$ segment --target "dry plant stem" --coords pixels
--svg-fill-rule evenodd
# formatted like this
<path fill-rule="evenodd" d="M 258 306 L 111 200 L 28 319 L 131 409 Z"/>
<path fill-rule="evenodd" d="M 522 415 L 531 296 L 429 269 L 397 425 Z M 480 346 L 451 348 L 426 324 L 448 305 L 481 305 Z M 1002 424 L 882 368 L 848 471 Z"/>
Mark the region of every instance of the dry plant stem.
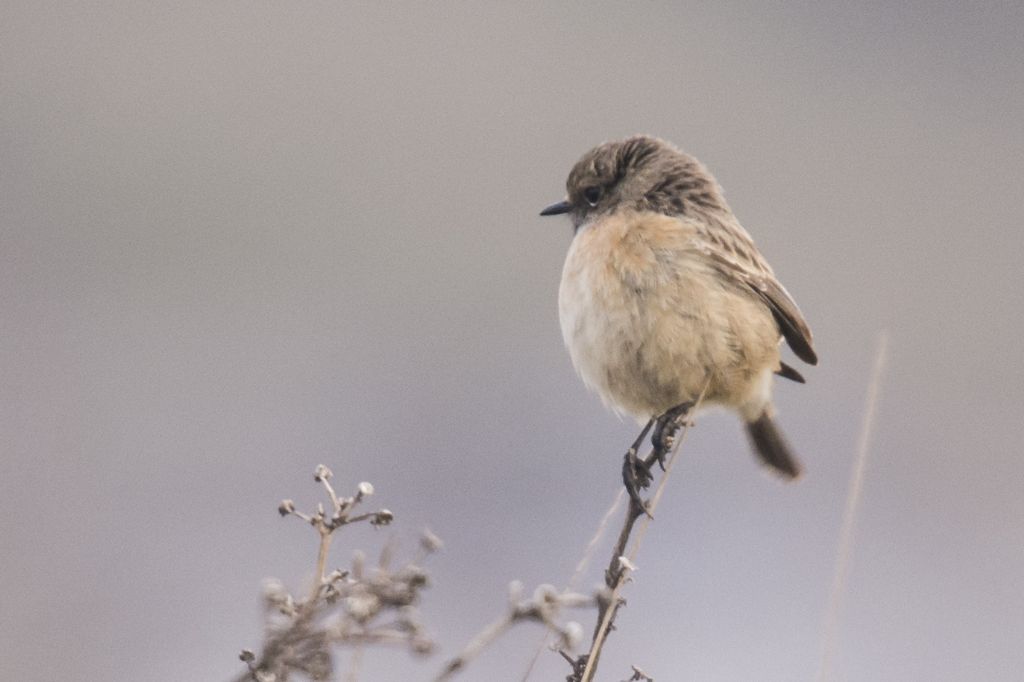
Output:
<path fill-rule="evenodd" d="M 342 508 L 342 504 L 337 496 L 335 491 L 329 481 L 329 475 L 322 475 L 319 470 L 315 475 L 317 478 L 325 488 L 332 503 L 332 508 L 338 510 Z"/>
<path fill-rule="evenodd" d="M 637 519 L 643 517 L 645 527 L 652 518 L 635 501 L 631 500 L 626 519 L 615 547 L 610 565 L 606 572 L 606 585 L 611 592 L 607 600 L 600 604 L 598 618 L 591 646 L 580 682 L 590 682 L 596 672 L 600 654 L 620 605 L 619 593 L 627 573 L 620 559 L 625 556 L 625 549 Z"/>
<path fill-rule="evenodd" d="M 320 538 L 315 579 L 310 596 L 311 600 L 315 599 L 324 583 L 326 574 L 326 568 L 332 537 L 333 530 L 321 525 L 318 529 Z"/>
<path fill-rule="evenodd" d="M 510 599 L 509 610 L 505 615 L 486 627 L 473 638 L 456 657 L 447 662 L 439 675 L 435 678 L 435 682 L 444 682 L 451 679 L 455 674 L 464 670 L 483 650 L 515 624 L 524 621 L 538 622 L 560 635 L 562 646 L 572 648 L 580 634 L 578 624 L 572 623 L 563 626 L 557 621 L 562 610 L 593 607 L 599 602 L 598 597 L 569 592 L 558 592 L 552 586 L 544 585 L 537 588 L 532 598 L 523 600 L 517 596 L 521 587 L 514 583 L 510 587 Z"/>
<path fill-rule="evenodd" d="M 324 582 L 326 574 L 326 568 L 333 532 L 336 527 L 333 523 L 329 523 L 324 520 L 324 516 L 321 512 L 315 517 L 313 522 L 318 532 L 320 540 L 314 583 L 311 588 L 310 602 L 316 598 Z M 336 493 L 329 481 L 329 476 L 323 475 L 318 471 L 315 477 L 325 488 L 331 501 L 334 513 L 336 519 L 343 506 Z"/>
<path fill-rule="evenodd" d="M 426 654 L 434 645 L 424 634 L 415 606 L 421 591 L 428 585 L 427 574 L 416 563 L 408 563 L 396 570 L 391 569 L 391 547 L 382 549 L 378 568 L 364 572 L 364 556 L 357 551 L 350 570 L 327 571 L 333 534 L 345 525 L 365 521 L 377 527 L 390 524 L 395 515 L 388 509 L 354 515 L 350 513 L 375 491 L 369 482 L 361 482 L 353 496 L 339 498 L 329 480 L 334 475 L 325 465 L 318 465 L 313 478 L 324 487 L 330 501 L 330 509 L 319 503 L 313 513 L 300 512 L 291 499 L 283 500 L 277 508 L 281 516 L 295 516 L 314 528 L 319 538 L 314 583 L 307 599 L 297 601 L 275 580 L 264 588 L 266 616 L 265 636 L 262 654 L 258 656 L 251 650 L 243 650 L 239 656 L 249 670 L 237 680 L 286 682 L 294 673 L 309 679 L 334 679 L 334 658 L 332 649 L 342 645 L 354 647 L 347 679 L 355 679 L 361 667 L 362 650 L 365 645 L 397 644 L 407 646 L 416 654 Z M 420 541 L 420 558 L 441 547 L 440 539 L 426 531 Z M 380 616 L 394 613 L 395 621 L 382 623 Z"/>
<path fill-rule="evenodd" d="M 510 628 L 514 623 L 513 615 L 509 614 L 487 626 L 472 639 L 460 653 L 456 659 L 448 664 L 440 675 L 436 678 L 436 682 L 441 682 L 451 679 L 453 675 L 461 670 L 483 650 Z"/>
<path fill-rule="evenodd" d="M 595 674 L 602 649 L 621 603 L 619 595 L 627 574 L 626 549 L 637 520 L 643 518 L 642 523 L 629 554 L 628 561 L 632 561 L 638 551 L 640 542 L 653 517 L 653 513 L 659 501 L 676 459 L 679 449 L 687 434 L 690 424 L 688 417 L 700 407 L 707 389 L 706 384 L 704 389 L 691 409 L 676 417 L 680 430 L 673 443 L 664 474 L 659 481 L 651 500 L 645 508 L 631 498 L 624 524 L 614 548 L 606 575 L 606 585 L 610 591 L 607 601 L 599 605 L 599 616 L 592 643 L 579 682 L 591 682 Z M 646 465 L 653 465 L 655 460 L 653 451 L 645 460 Z"/>
<path fill-rule="evenodd" d="M 838 546 L 835 569 L 823 629 L 820 666 L 817 677 L 818 682 L 826 682 L 831 676 L 831 668 L 836 642 L 836 634 L 849 567 L 858 510 L 862 487 L 879 399 L 879 394 L 887 356 L 887 333 L 883 331 L 879 335 L 875 360 L 865 402 L 865 409 L 857 446 L 855 463 L 851 475 Z"/>

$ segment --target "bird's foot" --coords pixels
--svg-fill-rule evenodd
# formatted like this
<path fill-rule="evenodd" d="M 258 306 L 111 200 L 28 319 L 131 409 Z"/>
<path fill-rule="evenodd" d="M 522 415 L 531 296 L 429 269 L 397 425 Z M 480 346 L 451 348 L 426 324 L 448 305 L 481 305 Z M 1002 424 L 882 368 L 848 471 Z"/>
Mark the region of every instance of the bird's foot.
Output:
<path fill-rule="evenodd" d="M 679 430 L 685 425 L 689 425 L 687 418 L 695 403 L 685 402 L 669 410 L 655 420 L 654 431 L 651 438 L 653 449 L 651 454 L 645 463 L 648 469 L 656 462 L 664 472 L 666 467 L 666 458 L 675 445 Z"/>
<path fill-rule="evenodd" d="M 688 425 L 687 418 L 695 403 L 687 402 L 674 407 L 655 419 L 649 421 L 624 457 L 622 476 L 624 485 L 637 514 L 644 513 L 650 516 L 646 503 L 639 493 L 653 482 L 652 469 L 656 462 L 662 470 L 666 471 L 666 458 L 675 446 L 678 432 L 684 425 Z M 651 427 L 655 428 L 651 437 L 652 451 L 645 459 L 637 455 Z"/>
<path fill-rule="evenodd" d="M 646 425 L 625 455 L 622 471 L 622 476 L 625 488 L 634 507 L 646 513 L 646 504 L 639 494 L 641 490 L 649 486 L 652 480 L 650 470 L 651 466 L 643 459 L 639 457 L 638 452 L 651 428 L 656 423 L 652 418 Z"/>
<path fill-rule="evenodd" d="M 638 456 L 636 450 L 632 448 L 625 454 L 622 472 L 624 485 L 632 503 L 638 510 L 648 514 L 646 503 L 640 495 L 640 491 L 648 487 L 652 481 L 651 468 L 644 459 Z"/>

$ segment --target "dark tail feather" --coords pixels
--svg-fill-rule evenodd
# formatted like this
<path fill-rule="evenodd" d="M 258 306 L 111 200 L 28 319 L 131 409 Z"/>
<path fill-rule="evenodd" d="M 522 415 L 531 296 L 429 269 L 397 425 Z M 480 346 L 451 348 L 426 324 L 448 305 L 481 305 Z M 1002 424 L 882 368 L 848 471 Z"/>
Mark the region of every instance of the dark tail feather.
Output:
<path fill-rule="evenodd" d="M 776 426 L 770 414 L 766 411 L 754 421 L 746 423 L 747 431 L 756 452 L 765 463 L 781 475 L 789 479 L 796 478 L 800 473 L 800 465 L 792 454 L 786 441 Z"/>
<path fill-rule="evenodd" d="M 805 380 L 801 374 L 795 369 L 785 363 L 780 362 L 780 369 L 774 373 L 782 377 L 801 384 L 805 383 Z"/>

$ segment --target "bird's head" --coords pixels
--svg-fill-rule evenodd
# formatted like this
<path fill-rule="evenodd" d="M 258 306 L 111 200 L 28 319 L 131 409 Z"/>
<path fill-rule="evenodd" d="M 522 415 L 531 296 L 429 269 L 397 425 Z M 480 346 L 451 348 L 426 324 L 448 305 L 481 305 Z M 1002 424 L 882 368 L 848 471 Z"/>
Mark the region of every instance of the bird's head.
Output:
<path fill-rule="evenodd" d="M 682 216 L 692 212 L 722 209 L 725 205 L 721 190 L 713 178 L 697 160 L 682 152 L 669 143 L 653 137 L 641 135 L 602 144 L 585 153 L 572 169 L 567 180 L 567 195 L 565 199 L 544 209 L 540 215 L 570 214 L 576 228 L 599 217 L 621 210 L 652 211 L 669 215 Z"/>

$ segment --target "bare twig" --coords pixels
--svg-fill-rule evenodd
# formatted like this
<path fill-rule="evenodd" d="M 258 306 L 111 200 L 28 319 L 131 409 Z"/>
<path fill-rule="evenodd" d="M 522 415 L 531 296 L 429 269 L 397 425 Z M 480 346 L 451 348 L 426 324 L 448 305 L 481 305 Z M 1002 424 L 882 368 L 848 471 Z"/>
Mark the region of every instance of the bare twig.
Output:
<path fill-rule="evenodd" d="M 688 417 L 700 408 L 707 388 L 707 384 L 691 409 L 677 416 L 674 428 L 681 429 L 673 440 L 664 473 L 659 482 L 651 499 L 645 506 L 631 498 L 624 523 L 613 551 L 605 577 L 609 597 L 599 605 L 599 615 L 589 653 L 579 658 L 569 679 L 573 682 L 591 682 L 596 671 L 602 649 L 618 611 L 623 602 L 619 596 L 630 572 L 634 570 L 634 563 L 641 542 L 646 533 L 673 467 L 680 447 L 688 432 L 691 423 Z M 628 552 L 626 549 L 638 519 L 640 526 Z M 644 461 L 649 468 L 657 460 L 653 451 Z"/>
<path fill-rule="evenodd" d="M 314 479 L 323 485 L 330 502 L 329 513 L 321 503 L 311 515 L 297 510 L 292 500 L 283 500 L 277 509 L 282 516 L 296 516 L 315 528 L 320 535 L 314 583 L 306 600 L 295 600 L 279 581 L 269 579 L 263 588 L 267 619 L 265 639 L 260 657 L 248 649 L 240 655 L 248 671 L 235 679 L 259 682 L 286 682 L 294 672 L 313 680 L 325 680 L 334 678 L 333 646 L 343 645 L 355 647 L 348 679 L 354 680 L 359 671 L 363 646 L 385 644 L 406 646 L 414 653 L 428 653 L 434 647 L 420 623 L 415 605 L 428 582 L 426 573 L 418 564 L 419 560 L 440 547 L 440 541 L 428 531 L 424 534 L 417 559 L 396 570 L 391 569 L 391 547 L 385 547 L 376 566 L 367 570 L 362 552 L 355 552 L 350 569 L 326 571 L 333 532 L 346 525 L 366 521 L 375 526 L 388 525 L 395 516 L 387 509 L 353 515 L 353 510 L 375 491 L 370 483 L 360 483 L 353 497 L 339 497 L 330 482 L 333 473 L 322 464 L 316 468 Z"/>
<path fill-rule="evenodd" d="M 655 682 L 653 678 L 648 675 L 642 670 L 636 666 L 631 666 L 633 674 L 629 679 L 622 682 Z"/>
<path fill-rule="evenodd" d="M 479 632 L 458 655 L 447 663 L 439 675 L 435 678 L 435 682 L 443 682 L 451 679 L 454 675 L 462 670 L 489 645 L 519 621 L 532 621 L 541 623 L 558 635 L 561 646 L 572 650 L 582 638 L 583 629 L 577 622 L 559 623 L 559 616 L 564 609 L 592 607 L 602 600 L 598 597 L 569 592 L 560 592 L 550 585 L 540 585 L 530 599 L 521 598 L 522 585 L 515 581 L 509 587 L 509 608 L 505 614 Z"/>
<path fill-rule="evenodd" d="M 851 475 L 838 546 L 836 564 L 823 628 L 821 660 L 817 678 L 818 682 L 825 682 L 831 676 L 831 667 L 836 644 L 836 634 L 849 567 L 857 515 L 877 408 L 883 375 L 887 357 L 888 334 L 883 331 L 879 335 L 875 359 L 865 403 L 865 409 L 857 446 L 855 463 Z"/>

